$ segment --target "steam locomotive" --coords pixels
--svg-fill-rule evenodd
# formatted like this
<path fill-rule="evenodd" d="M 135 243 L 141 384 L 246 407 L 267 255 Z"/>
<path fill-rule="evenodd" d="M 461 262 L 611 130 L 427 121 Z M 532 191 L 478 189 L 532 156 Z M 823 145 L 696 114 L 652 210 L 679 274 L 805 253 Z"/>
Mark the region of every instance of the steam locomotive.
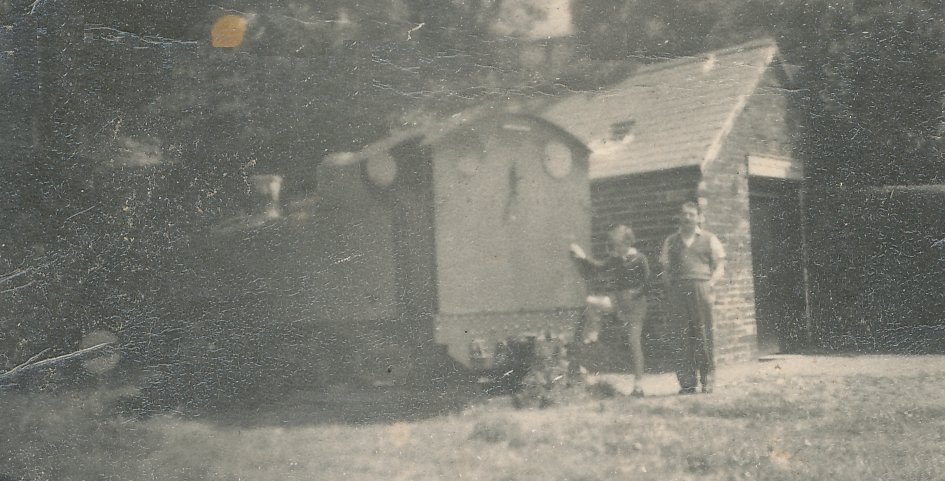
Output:
<path fill-rule="evenodd" d="M 309 340 L 297 344 L 286 356 L 305 365 L 317 366 L 328 379 L 353 372 L 371 382 L 409 382 L 409 375 L 424 365 L 452 362 L 472 372 L 501 370 L 525 340 L 540 338 L 566 339 L 572 336 L 585 307 L 585 283 L 568 255 L 570 243 L 590 244 L 591 226 L 588 149 L 571 134 L 540 117 L 518 112 L 484 110 L 461 113 L 445 120 L 400 131 L 357 152 L 330 154 L 317 167 L 315 189 L 283 204 L 279 199 L 282 179 L 277 176 L 256 176 L 255 186 L 271 203 L 257 222 L 223 225 L 216 230 L 218 245 L 254 238 L 258 245 L 248 261 L 243 254 L 244 276 L 266 284 L 259 289 L 272 293 L 269 301 L 279 306 L 266 322 L 295 325 Z"/>

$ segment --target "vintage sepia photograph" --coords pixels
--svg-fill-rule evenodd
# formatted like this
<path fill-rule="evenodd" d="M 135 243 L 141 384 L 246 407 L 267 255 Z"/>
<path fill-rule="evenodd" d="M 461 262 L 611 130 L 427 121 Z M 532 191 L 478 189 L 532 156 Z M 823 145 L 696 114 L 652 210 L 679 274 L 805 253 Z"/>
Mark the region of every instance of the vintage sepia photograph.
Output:
<path fill-rule="evenodd" d="M 945 28 L 945 7 L 933 0 L 0 0 L 0 481 L 270 480 L 535 481 L 674 480 L 945 480 Z"/>

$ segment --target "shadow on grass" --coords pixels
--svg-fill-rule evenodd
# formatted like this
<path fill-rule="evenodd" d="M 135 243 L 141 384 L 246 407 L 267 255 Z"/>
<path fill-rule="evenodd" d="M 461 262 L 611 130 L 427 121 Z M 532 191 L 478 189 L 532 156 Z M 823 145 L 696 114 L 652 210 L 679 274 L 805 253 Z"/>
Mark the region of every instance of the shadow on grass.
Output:
<path fill-rule="evenodd" d="M 204 386 L 199 395 L 185 392 L 173 383 L 163 379 L 144 381 L 144 387 L 134 395 L 123 397 L 113 405 L 114 412 L 123 416 L 143 419 L 165 414 L 206 421 L 223 426 L 241 427 L 288 426 L 327 424 L 344 424 L 357 425 L 416 421 L 459 412 L 476 403 L 512 393 L 513 387 L 497 383 L 489 384 L 480 383 L 476 377 L 454 365 L 444 366 L 411 379 L 385 383 L 353 378 L 324 385 L 317 383 L 290 384 L 277 380 L 240 386 L 222 383 L 217 388 Z"/>
<path fill-rule="evenodd" d="M 249 428 L 269 425 L 276 426 L 294 426 L 320 424 L 352 424 L 357 425 L 416 421 L 459 412 L 474 403 L 481 402 L 490 395 L 475 382 L 467 381 L 436 385 L 412 385 L 378 386 L 359 384 L 340 384 L 324 390 L 298 390 L 281 394 L 277 397 L 250 407 L 237 405 L 223 411 L 205 414 L 203 418 L 220 424 Z"/>

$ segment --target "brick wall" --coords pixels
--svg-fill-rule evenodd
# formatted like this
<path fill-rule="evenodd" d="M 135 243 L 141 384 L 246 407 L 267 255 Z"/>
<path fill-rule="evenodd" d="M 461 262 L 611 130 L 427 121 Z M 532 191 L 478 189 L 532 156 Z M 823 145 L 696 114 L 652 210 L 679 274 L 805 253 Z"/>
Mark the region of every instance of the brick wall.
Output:
<path fill-rule="evenodd" d="M 753 359 L 757 354 L 757 331 L 751 249 L 751 231 L 747 158 L 749 154 L 790 157 L 792 151 L 791 136 L 796 127 L 790 113 L 790 100 L 773 73 L 766 76 L 735 121 L 723 144 L 718 157 L 701 172 L 694 167 L 597 180 L 592 183 L 593 251 L 595 256 L 604 256 L 607 231 L 612 224 L 623 223 L 633 226 L 638 239 L 638 247 L 648 256 L 656 274 L 659 270 L 657 257 L 663 239 L 675 230 L 675 217 L 682 202 L 700 197 L 705 200 L 706 228 L 719 236 L 727 251 L 728 259 L 725 277 L 717 290 L 716 319 L 716 356 L 719 363 Z M 657 290 L 651 295 L 647 323 L 644 333 L 644 347 L 651 370 L 667 369 L 666 349 L 668 338 L 661 293 Z"/>
<path fill-rule="evenodd" d="M 717 288 L 716 321 L 716 355 L 719 362 L 751 359 L 757 355 L 757 327 L 755 315 L 755 298 L 751 249 L 751 225 L 747 158 L 749 154 L 787 157 L 791 155 L 791 134 L 793 127 L 789 113 L 789 100 L 773 74 L 769 74 L 749 99 L 725 140 L 718 157 L 706 167 L 699 188 L 699 196 L 705 199 L 706 228 L 716 234 L 725 246 L 728 258 L 725 277 Z"/>
<path fill-rule="evenodd" d="M 591 185 L 593 254 L 599 258 L 605 255 L 607 233 L 611 225 L 623 223 L 632 227 L 638 240 L 637 246 L 649 259 L 654 276 L 660 271 L 658 256 L 663 240 L 676 229 L 675 217 L 682 203 L 696 198 L 696 188 L 699 178 L 698 168 L 690 167 L 642 174 L 597 180 Z M 661 371 L 669 369 L 668 346 L 670 332 L 667 327 L 662 300 L 662 292 L 658 288 L 650 294 L 647 320 L 644 332 L 644 349 L 649 370 Z M 591 283 L 592 291 L 597 287 L 597 283 Z M 660 286 L 659 280 L 655 279 L 656 288 Z"/>
<path fill-rule="evenodd" d="M 664 238 L 675 230 L 675 217 L 678 213 L 681 203 L 695 199 L 699 173 L 697 168 L 692 167 L 596 180 L 592 182 L 591 197 L 593 217 L 592 226 L 592 234 L 595 255 L 603 255 L 609 228 L 612 224 L 623 223 L 632 226 L 637 238 L 640 249 L 654 260 Z"/>

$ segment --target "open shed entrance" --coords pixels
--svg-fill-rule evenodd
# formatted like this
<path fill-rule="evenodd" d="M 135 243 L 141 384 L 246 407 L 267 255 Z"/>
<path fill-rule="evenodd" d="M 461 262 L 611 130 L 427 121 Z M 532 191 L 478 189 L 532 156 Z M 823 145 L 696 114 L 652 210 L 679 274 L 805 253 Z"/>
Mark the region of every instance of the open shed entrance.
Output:
<path fill-rule="evenodd" d="M 752 260 L 756 313 L 758 346 L 760 355 L 791 351 L 797 348 L 804 342 L 807 322 L 807 289 L 805 271 L 805 256 L 806 242 L 803 226 L 800 176 L 787 169 L 776 172 L 761 170 L 749 178 Z"/>

